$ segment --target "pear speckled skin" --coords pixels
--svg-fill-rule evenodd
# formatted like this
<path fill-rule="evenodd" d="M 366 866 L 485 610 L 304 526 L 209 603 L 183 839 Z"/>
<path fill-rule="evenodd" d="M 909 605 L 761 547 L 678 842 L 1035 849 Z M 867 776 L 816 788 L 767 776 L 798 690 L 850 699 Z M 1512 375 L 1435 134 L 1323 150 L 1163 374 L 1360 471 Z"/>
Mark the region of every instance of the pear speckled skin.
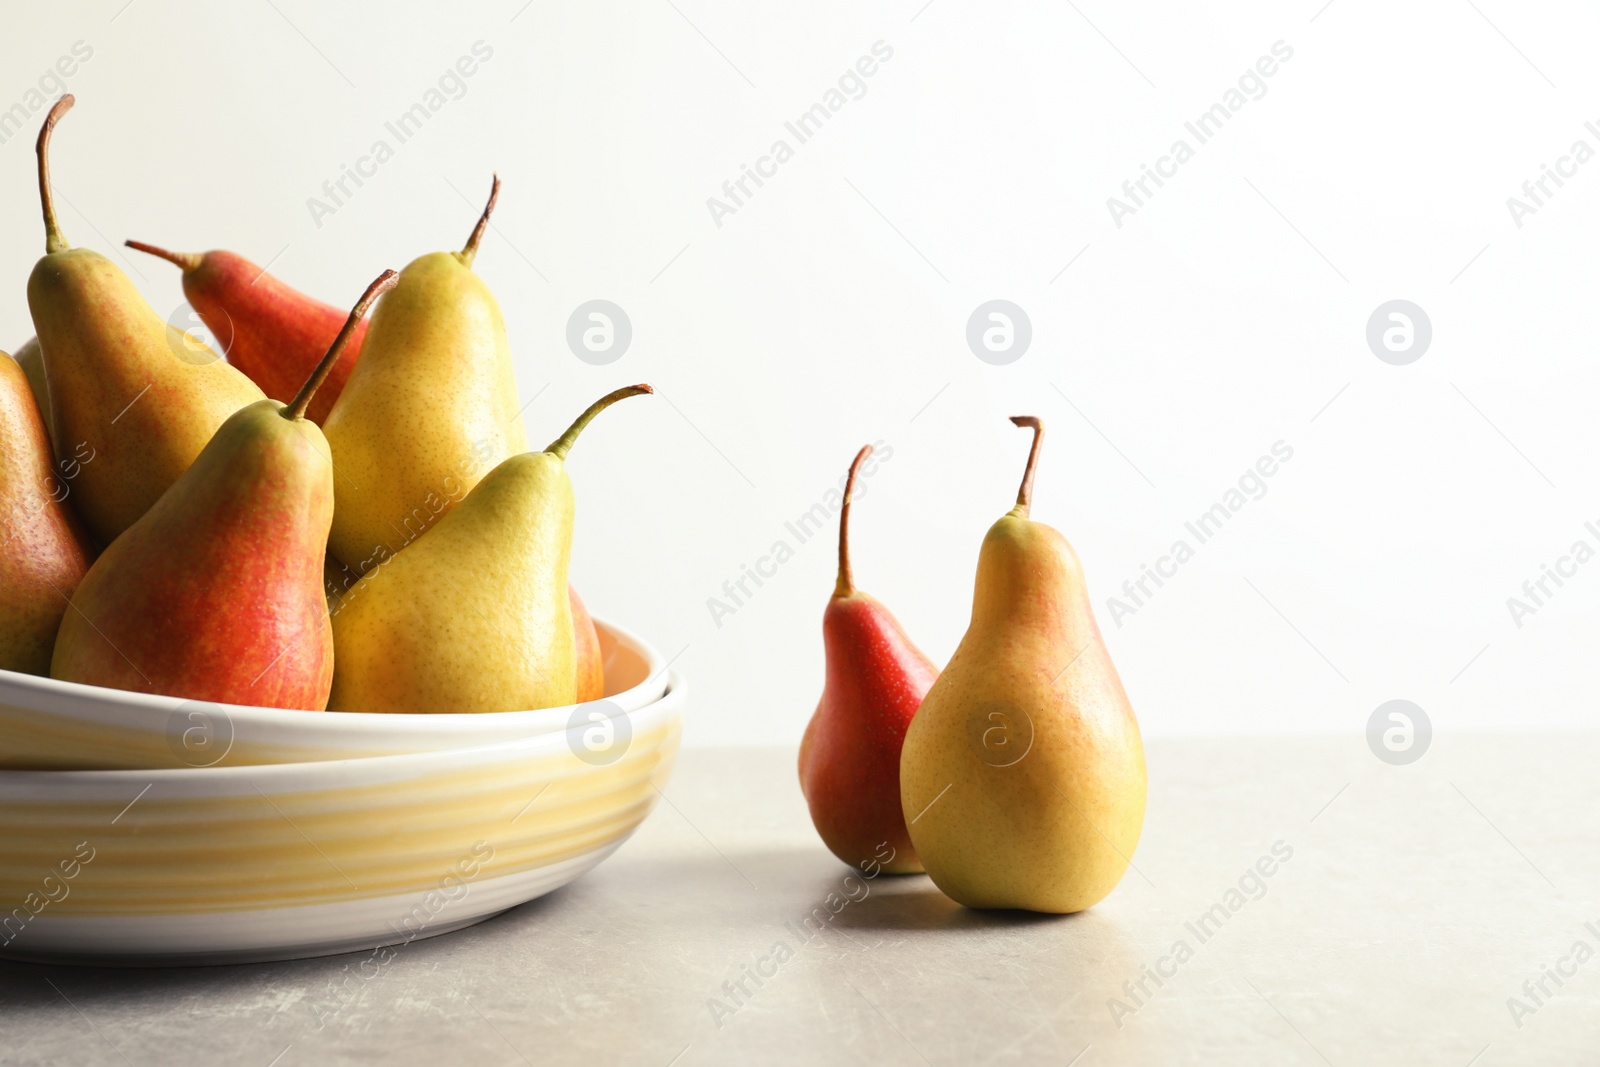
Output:
<path fill-rule="evenodd" d="M 527 451 L 507 335 L 498 302 L 470 266 L 483 219 L 465 251 L 429 253 L 404 268 L 398 286 L 375 310 L 360 357 L 324 425 L 338 469 L 336 514 L 330 547 L 334 555 L 359 574 L 414 541 L 504 458 Z"/>
<path fill-rule="evenodd" d="M 51 669 L 54 678 L 120 689 L 229 704 L 311 710 L 325 709 L 332 683 L 334 647 L 324 580 L 327 537 L 334 511 L 333 458 L 323 434 L 304 414 L 373 302 L 396 282 L 396 272 L 386 270 L 367 290 L 349 314 L 346 325 L 289 406 L 265 398 L 229 416 L 198 457 L 154 506 L 108 547 L 79 586 L 57 638 Z"/>
<path fill-rule="evenodd" d="M 292 400 L 345 325 L 347 311 L 301 293 L 241 255 L 221 249 L 202 253 L 175 253 L 142 242 L 128 241 L 126 245 L 168 260 L 181 268 L 184 295 L 215 336 L 227 339 L 227 360 L 259 386 L 269 398 L 287 403 Z M 363 321 L 346 344 L 344 353 L 318 389 L 306 417 L 322 426 L 359 359 L 367 323 Z"/>
<path fill-rule="evenodd" d="M 333 473 L 327 444 L 311 422 L 286 418 L 281 403 L 264 399 L 233 414 L 176 484 L 101 555 L 79 587 L 56 643 L 51 676 L 65 680 L 190 699 L 259 706 L 320 710 L 325 706 L 333 672 L 333 645 L 323 588 L 323 548 L 333 512 Z"/>
<path fill-rule="evenodd" d="M 568 576 L 575 502 L 564 459 L 580 432 L 601 411 L 619 399 L 652 391 L 647 384 L 616 390 L 594 403 L 545 451 L 511 456 L 493 469 L 419 541 L 375 567 L 346 593 L 333 620 L 337 667 L 329 708 L 344 711 L 400 713 L 464 713 L 533 710 L 575 703 L 578 689 L 578 650 Z"/>
<path fill-rule="evenodd" d="M 47 675 L 55 637 L 70 597 L 92 562 L 93 551 L 79 522 L 63 501 L 72 484 L 54 470 L 45 428 L 23 368 L 0 352 L 0 669 Z"/>
<path fill-rule="evenodd" d="M 968 907 L 1068 913 L 1086 909 L 1107 896 L 1125 874 L 1141 834 L 1146 798 L 1146 771 L 1138 724 L 1095 622 L 1078 558 L 1064 537 L 1050 526 L 1029 519 L 1025 498 L 990 528 L 980 551 L 971 623 L 956 652 L 928 693 L 907 731 L 901 762 L 902 805 L 920 858 L 933 881 L 946 894 Z"/>
<path fill-rule="evenodd" d="M 53 452 L 60 447 L 52 425 L 52 416 L 47 383 L 43 367 L 42 354 L 37 337 L 32 337 L 16 350 L 13 358 L 24 371 L 31 391 L 47 431 Z"/>
<path fill-rule="evenodd" d="M 576 702 L 576 651 L 566 572 L 575 500 L 562 459 L 547 453 L 523 453 L 504 460 L 424 537 L 366 575 L 348 593 L 334 621 L 336 672 L 329 706 L 332 710 L 401 713 L 489 712 L 538 709 Z"/>
<path fill-rule="evenodd" d="M 195 460 L 220 425 L 237 410 L 265 397 L 259 388 L 196 339 L 172 328 L 154 312 L 125 274 L 102 254 L 70 247 L 58 228 L 48 182 L 48 149 L 52 128 L 73 104 L 69 94 L 51 108 L 37 145 L 47 244 L 27 283 L 27 297 L 41 350 L 51 407 L 50 423 L 62 454 L 86 444 L 97 455 L 76 480 L 74 503 L 89 532 L 106 545 L 141 517 Z"/>

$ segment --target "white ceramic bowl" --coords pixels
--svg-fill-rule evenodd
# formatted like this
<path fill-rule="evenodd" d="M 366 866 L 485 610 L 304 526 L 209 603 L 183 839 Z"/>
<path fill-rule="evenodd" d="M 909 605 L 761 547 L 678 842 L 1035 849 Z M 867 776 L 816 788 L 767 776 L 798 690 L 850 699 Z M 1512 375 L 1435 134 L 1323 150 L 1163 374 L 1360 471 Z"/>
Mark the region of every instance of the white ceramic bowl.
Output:
<path fill-rule="evenodd" d="M 188 701 L 60 681 L 0 670 L 0 770 L 67 770 L 197 768 L 309 762 L 424 752 L 486 745 L 565 729 L 574 718 L 585 721 L 595 707 L 609 715 L 634 711 L 660 698 L 667 686 L 666 663 L 658 651 L 627 630 L 596 619 L 605 669 L 605 699 L 584 705 L 521 712 L 402 715 L 296 711 Z"/>
<path fill-rule="evenodd" d="M 488 746 L 366 759 L 200 769 L 0 772 L 0 958 L 136 965 L 261 961 L 373 949 L 372 966 L 383 967 L 410 941 L 467 926 L 557 888 L 590 869 L 617 848 L 651 809 L 672 767 L 688 690 L 675 675 L 664 698 L 611 720 Z"/>

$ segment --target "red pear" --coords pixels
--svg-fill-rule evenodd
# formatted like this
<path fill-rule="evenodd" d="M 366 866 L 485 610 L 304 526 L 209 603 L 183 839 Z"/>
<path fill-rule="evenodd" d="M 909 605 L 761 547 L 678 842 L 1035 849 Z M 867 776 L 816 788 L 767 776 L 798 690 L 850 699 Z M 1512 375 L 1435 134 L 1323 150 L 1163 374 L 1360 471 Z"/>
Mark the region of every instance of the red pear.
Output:
<path fill-rule="evenodd" d="M 347 312 L 301 293 L 236 253 L 220 250 L 201 253 L 179 253 L 130 239 L 126 245 L 167 260 L 181 267 L 184 295 L 225 351 L 227 361 L 248 376 L 269 398 L 286 403 L 293 398 L 346 324 Z M 362 320 L 314 398 L 306 416 L 320 427 L 352 372 L 365 337 L 367 322 Z"/>
<path fill-rule="evenodd" d="M 90 566 L 94 554 L 86 534 L 64 500 L 71 491 L 70 480 L 54 470 L 46 428 L 23 367 L 0 352 L 0 668 L 47 675 L 53 646 L 68 600 Z"/>
<path fill-rule="evenodd" d="M 849 470 L 840 520 L 839 565 L 836 589 L 825 610 L 823 623 L 826 669 L 824 692 L 803 737 L 799 758 L 800 783 L 814 823 L 825 844 L 845 863 L 865 868 L 876 863 L 891 874 L 923 871 L 911 842 L 900 802 L 900 754 L 905 733 L 923 698 L 940 673 L 881 602 L 855 588 L 848 555 L 848 523 L 855 480 L 872 447 L 862 447 Z"/>
<path fill-rule="evenodd" d="M 399 277 L 389 270 L 368 288 L 319 365 L 289 405 L 262 399 L 229 416 L 192 464 L 165 493 L 102 554 L 79 585 L 56 640 L 50 674 L 60 679 L 197 700 L 308 710 L 325 709 L 332 684 L 334 646 L 323 582 L 326 547 L 334 505 L 331 453 L 322 432 L 305 417 L 306 410 L 373 301 Z"/>

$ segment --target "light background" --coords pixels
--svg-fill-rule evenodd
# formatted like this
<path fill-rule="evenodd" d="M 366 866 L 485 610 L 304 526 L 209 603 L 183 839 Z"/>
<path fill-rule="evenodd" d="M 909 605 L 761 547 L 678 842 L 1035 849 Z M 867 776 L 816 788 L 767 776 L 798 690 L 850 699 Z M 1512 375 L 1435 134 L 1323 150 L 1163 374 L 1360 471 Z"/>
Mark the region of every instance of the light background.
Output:
<path fill-rule="evenodd" d="M 112 0 L 14 11 L 0 45 L 0 109 L 15 104 L 78 40 L 94 50 L 70 84 L 80 103 L 55 138 L 55 173 L 67 236 L 105 252 L 128 236 L 180 249 L 233 248 L 333 304 L 348 305 L 379 270 L 464 241 L 494 169 L 507 185 L 477 265 L 506 310 L 531 437 L 540 444 L 607 388 L 648 379 L 663 395 L 619 408 L 592 427 L 569 461 L 580 501 L 573 579 L 592 607 L 673 653 L 696 691 L 687 744 L 795 743 L 821 690 L 820 615 L 834 581 L 831 527 L 717 627 L 706 605 L 833 485 L 863 441 L 893 445 L 854 513 L 856 575 L 942 663 L 966 627 L 978 540 L 1012 500 L 1028 442 L 1004 417 L 1036 412 L 1048 425 L 1034 515 L 1066 532 L 1084 559 L 1100 623 L 1147 734 L 1361 729 L 1377 703 L 1402 696 L 1427 709 L 1437 730 L 1588 725 L 1599 688 L 1600 562 L 1589 564 L 1519 630 L 1505 601 L 1600 519 L 1595 433 L 1595 236 L 1600 226 L 1600 161 L 1591 162 L 1519 229 L 1505 201 L 1568 149 L 1600 111 L 1591 51 L 1600 16 L 1582 4 L 1422 3 L 1045 4 L 712 5 L 704 0 L 330 7 L 293 0 L 228 5 Z M 30 334 L 23 282 L 42 247 L 31 146 L 42 112 L 0 147 L 0 343 L 13 347 Z M 1139 614 L 1114 626 L 1105 602 L 1280 439 L 1295 457 Z M 1139 213 L 1114 226 L 1105 203 L 1281 39 L 1294 57 Z M 717 227 L 705 203 L 881 39 L 894 58 L 742 208 Z M 316 225 L 306 204 L 481 39 L 494 56 L 337 214 Z M 586 366 L 564 344 L 568 314 L 595 297 L 617 302 L 632 318 L 633 347 L 610 367 Z M 1008 367 L 980 363 L 964 341 L 968 315 L 994 297 L 1016 301 L 1032 318 L 1033 346 Z M 1433 346 L 1409 367 L 1380 363 L 1364 341 L 1368 315 L 1396 297 L 1417 302 L 1433 320 Z M 124 264 L 162 314 L 182 303 L 177 271 L 129 251 Z"/>

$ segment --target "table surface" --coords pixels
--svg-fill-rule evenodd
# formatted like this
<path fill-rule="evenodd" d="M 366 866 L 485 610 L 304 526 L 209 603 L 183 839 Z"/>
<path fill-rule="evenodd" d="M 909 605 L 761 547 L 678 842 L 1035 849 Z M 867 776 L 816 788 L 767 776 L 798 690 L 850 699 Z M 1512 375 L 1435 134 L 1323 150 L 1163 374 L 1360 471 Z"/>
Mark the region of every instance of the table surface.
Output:
<path fill-rule="evenodd" d="M 1420 762 L 1399 768 L 1376 760 L 1360 736 L 1165 740 L 1149 744 L 1150 805 L 1135 868 L 1105 902 L 1075 917 L 973 912 L 953 904 L 922 875 L 853 883 L 812 832 L 788 749 L 685 751 L 662 803 L 620 852 L 575 884 L 462 932 L 413 943 L 376 976 L 351 978 L 363 954 L 264 965 L 122 971 L 0 963 L 0 1064 L 238 1064 L 280 1067 L 331 1063 L 860 1064 L 1438 1064 L 1452 1067 L 1591 1062 L 1600 1025 L 1600 849 L 1599 735 L 1439 735 Z M 1250 875 L 1274 847 L 1293 854 L 1264 878 Z M 338 983 L 357 988 L 338 1012 L 320 1017 Z"/>

